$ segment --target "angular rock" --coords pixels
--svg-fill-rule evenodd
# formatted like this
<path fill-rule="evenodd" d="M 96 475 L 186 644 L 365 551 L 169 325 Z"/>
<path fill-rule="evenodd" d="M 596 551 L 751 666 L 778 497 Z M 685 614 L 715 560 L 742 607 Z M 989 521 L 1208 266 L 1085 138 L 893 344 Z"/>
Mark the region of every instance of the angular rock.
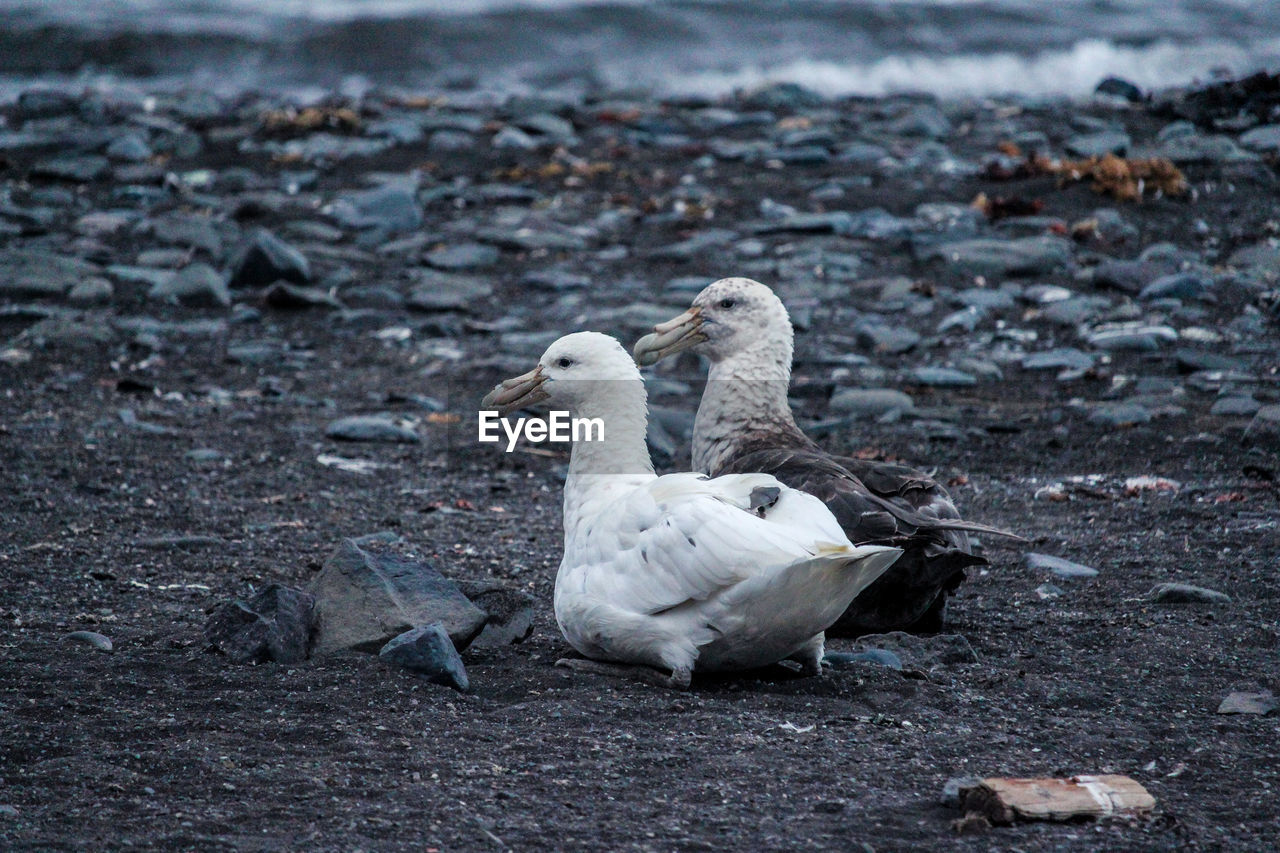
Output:
<path fill-rule="evenodd" d="M 1228 603 L 1232 600 L 1229 595 L 1212 589 L 1186 584 L 1170 582 L 1155 585 L 1148 593 L 1148 597 L 1157 603 L 1176 604 L 1202 603 L 1217 604 Z"/>
<path fill-rule="evenodd" d="M 1142 785 L 1129 777 L 1117 775 L 1083 775 L 1065 779 L 1045 778 L 983 778 L 977 786 L 960 788 L 961 808 L 985 817 L 995 824 L 1006 824 L 1021 820 L 1038 820 L 1061 821 L 1083 818 L 1108 818 L 1118 815 L 1135 815 L 1150 812 L 1156 805 L 1155 800 Z"/>
<path fill-rule="evenodd" d="M 376 652 L 394 637 L 412 629 L 440 622 L 456 649 L 465 649 L 482 630 L 487 620 L 486 614 L 467 599 L 455 584 L 426 563 L 395 554 L 365 550 L 348 538 L 337 547 L 309 589 L 315 597 L 317 624 L 313 652 L 318 655 L 345 649 Z"/>
<path fill-rule="evenodd" d="M 1147 300 L 1167 298 L 1190 299 L 1196 300 L 1208 298 L 1213 293 L 1214 281 L 1212 277 L 1195 273 L 1176 273 L 1171 275 L 1162 276 L 1144 287 L 1137 296 L 1139 300 Z"/>
<path fill-rule="evenodd" d="M 411 429 L 396 423 L 390 416 L 380 415 L 361 415 L 342 418 L 332 421 L 326 426 L 325 435 L 330 438 L 344 441 L 369 442 L 418 443 L 421 439 L 419 435 Z"/>
<path fill-rule="evenodd" d="M 433 683 L 448 686 L 465 693 L 469 690 L 469 678 L 461 659 L 442 623 L 435 622 L 429 625 L 409 630 L 395 637 L 385 644 L 378 653 L 380 659 L 388 663 L 405 669 Z"/>
<path fill-rule="evenodd" d="M 1046 570 L 1061 578 L 1088 578 L 1096 576 L 1100 573 L 1096 569 L 1074 562 L 1050 555 L 1038 553 L 1027 553 L 1024 557 L 1025 562 L 1028 567 L 1035 570 Z"/>
<path fill-rule="evenodd" d="M 315 599 L 308 593 L 272 583 L 247 602 L 237 601 L 225 603 L 211 614 L 204 627 L 205 638 L 235 663 L 261 663 L 269 661 L 285 664 L 299 663 L 307 658 L 315 625 L 314 612 Z"/>
<path fill-rule="evenodd" d="M 472 643 L 474 647 L 492 647 L 521 643 L 532 632 L 534 600 L 530 596 L 486 580 L 459 580 L 455 582 L 463 594 L 486 614 L 485 627 Z"/>
<path fill-rule="evenodd" d="M 281 279 L 296 284 L 308 284 L 311 279 L 310 264 L 302 253 L 264 228 L 257 228 L 233 265 L 230 285 L 238 288 L 267 286 Z"/>
<path fill-rule="evenodd" d="M 823 661 L 834 667 L 838 668 L 857 663 L 870 663 L 900 671 L 904 668 L 902 661 L 897 654 L 886 649 L 874 648 L 856 652 L 844 652 L 828 651 L 824 656 Z"/>
<path fill-rule="evenodd" d="M 1280 708 L 1280 703 L 1271 691 L 1249 692 L 1237 691 L 1231 693 L 1223 699 L 1217 710 L 1217 714 L 1228 715 L 1256 715 L 1265 716 Z"/>
<path fill-rule="evenodd" d="M 1253 419 L 1244 434 L 1243 439 L 1246 443 L 1255 444 L 1259 446 L 1280 446 L 1280 404 L 1271 404 L 1262 407 L 1256 412 Z"/>

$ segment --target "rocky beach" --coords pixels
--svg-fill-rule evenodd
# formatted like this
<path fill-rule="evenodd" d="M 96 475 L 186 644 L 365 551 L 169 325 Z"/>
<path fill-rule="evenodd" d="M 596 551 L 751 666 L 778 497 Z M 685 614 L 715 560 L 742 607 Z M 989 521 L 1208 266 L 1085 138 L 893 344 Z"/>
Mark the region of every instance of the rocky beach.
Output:
<path fill-rule="evenodd" d="M 832 97 L 789 83 L 719 97 L 532 93 L 497 96 L 465 86 L 314 95 L 132 87 L 27 88 L 0 109 L 0 518 L 0 844 L 9 849 L 714 850 L 1262 849 L 1275 842 L 1280 641 L 1280 76 L 1264 74 L 1153 91 L 1109 78 L 1089 97 Z M 951 600 L 944 634 L 836 639 L 825 676 L 805 679 L 787 668 L 697 679 L 687 694 L 554 668 L 568 650 L 550 611 L 567 455 L 558 447 L 522 445 L 513 453 L 476 442 L 476 405 L 497 380 L 528 369 L 548 343 L 569 330 L 603 330 L 629 345 L 715 279 L 732 274 L 764 281 L 785 300 L 797 330 L 793 404 L 800 423 L 829 450 L 914 464 L 947 485 L 965 517 L 1018 532 L 1030 542 L 982 541 L 987 559 Z M 205 620 L 228 600 L 312 585 L 345 539 L 427 562 L 476 600 L 493 589 L 523 594 L 532 626 L 464 649 L 467 693 L 414 677 L 362 651 L 341 650 L 289 663 L 237 664 L 209 645 Z M 1157 799 L 1149 817 L 988 827 L 962 818 L 943 788 L 958 777 L 1073 775 L 1126 773 Z M 662 471 L 684 469 L 703 370 L 685 357 L 650 370 L 651 450 Z"/>

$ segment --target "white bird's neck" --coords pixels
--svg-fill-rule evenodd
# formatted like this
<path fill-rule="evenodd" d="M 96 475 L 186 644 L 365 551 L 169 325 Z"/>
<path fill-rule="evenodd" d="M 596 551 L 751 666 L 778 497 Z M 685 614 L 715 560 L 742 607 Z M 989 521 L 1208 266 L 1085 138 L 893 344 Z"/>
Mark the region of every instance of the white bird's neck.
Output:
<path fill-rule="evenodd" d="M 758 433 L 768 433 L 775 439 L 807 442 L 794 420 L 788 401 L 792 347 L 788 345 L 753 349 L 712 364 L 695 421 L 692 460 L 694 471 L 717 475 L 745 443 Z"/>
<path fill-rule="evenodd" d="M 576 418 L 598 418 L 603 424 L 603 438 L 590 432 L 591 440 L 575 440 L 572 446 L 569 470 L 564 493 L 565 528 L 567 536 L 572 537 L 577 523 L 585 516 L 594 514 L 593 508 L 604 505 L 617 488 L 631 488 L 656 477 L 646 442 L 647 404 L 642 382 L 638 376 L 635 380 L 602 381 L 590 400 L 573 413 Z"/>

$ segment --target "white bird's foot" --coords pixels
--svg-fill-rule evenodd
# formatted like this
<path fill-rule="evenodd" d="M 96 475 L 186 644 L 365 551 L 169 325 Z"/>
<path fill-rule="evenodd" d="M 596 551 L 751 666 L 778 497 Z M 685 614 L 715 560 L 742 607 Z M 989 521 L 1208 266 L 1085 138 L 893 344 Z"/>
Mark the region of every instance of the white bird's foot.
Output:
<path fill-rule="evenodd" d="M 788 658 L 800 664 L 802 674 L 811 677 L 818 677 L 823 674 L 825 638 L 824 634 L 820 633 L 810 640 L 804 648 L 792 655 Z"/>
<path fill-rule="evenodd" d="M 564 658 L 556 661 L 556 666 L 566 668 L 585 673 L 642 681 L 656 686 L 683 690 L 689 687 L 691 680 L 691 671 L 687 668 L 675 668 L 669 676 L 663 675 L 660 671 L 644 665 L 627 665 L 580 658 Z"/>

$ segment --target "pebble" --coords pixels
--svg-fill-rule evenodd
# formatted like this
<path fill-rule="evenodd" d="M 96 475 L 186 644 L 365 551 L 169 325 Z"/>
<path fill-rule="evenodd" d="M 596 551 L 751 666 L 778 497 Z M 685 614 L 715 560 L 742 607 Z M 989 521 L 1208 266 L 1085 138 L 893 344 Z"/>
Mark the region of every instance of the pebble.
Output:
<path fill-rule="evenodd" d="M 418 443 L 422 440 L 417 433 L 408 427 L 400 425 L 392 417 L 384 415 L 361 415 L 341 418 L 330 422 L 325 429 L 326 437 L 342 441 L 363 442 Z"/>
<path fill-rule="evenodd" d="M 102 652 L 112 653 L 114 649 L 112 639 L 100 633 L 82 630 L 66 634 L 62 639 L 88 645 Z"/>
<path fill-rule="evenodd" d="M 1096 577 L 1099 570 L 1051 555 L 1031 552 L 1024 555 L 1024 560 L 1028 568 L 1035 570 L 1045 570 L 1060 578 L 1069 579 Z"/>
<path fill-rule="evenodd" d="M 1159 278 L 1144 287 L 1137 296 L 1141 300 L 1150 300 L 1167 298 L 1190 299 L 1205 299 L 1211 295 L 1214 287 L 1213 277 L 1192 273 L 1177 273 Z"/>
<path fill-rule="evenodd" d="M 425 270 L 412 272 L 412 288 L 405 303 L 411 309 L 428 312 L 443 311 L 465 311 L 473 308 L 476 303 L 489 299 L 493 293 L 493 283 L 486 278 Z"/>
<path fill-rule="evenodd" d="M 1271 124 L 1256 127 L 1243 133 L 1239 138 L 1239 144 L 1248 149 L 1264 153 L 1280 153 L 1280 124 Z"/>
<path fill-rule="evenodd" d="M 1243 436 L 1243 440 L 1247 443 L 1263 446 L 1280 447 L 1280 404 L 1269 404 L 1258 409 Z"/>
<path fill-rule="evenodd" d="M 1210 414 L 1217 416 L 1240 417 L 1252 417 L 1261 409 L 1262 404 L 1250 395 L 1226 395 L 1216 400 L 1210 409 Z"/>
<path fill-rule="evenodd" d="M 897 654 L 886 649 L 873 648 L 857 652 L 845 652 L 827 651 L 823 660 L 837 669 L 854 663 L 871 663 L 898 671 L 903 670 L 903 663 Z"/>
<path fill-rule="evenodd" d="M 1182 604 L 1187 603 L 1206 603 L 1211 604 L 1230 603 L 1231 599 L 1229 595 L 1216 590 L 1182 583 L 1167 582 L 1158 584 L 1149 591 L 1148 597 L 1158 603 Z"/>
<path fill-rule="evenodd" d="M 30 173 L 32 177 L 83 183 L 98 181 L 107 177 L 111 173 L 110 161 L 105 157 L 94 155 L 60 155 L 39 161 L 31 167 Z"/>

